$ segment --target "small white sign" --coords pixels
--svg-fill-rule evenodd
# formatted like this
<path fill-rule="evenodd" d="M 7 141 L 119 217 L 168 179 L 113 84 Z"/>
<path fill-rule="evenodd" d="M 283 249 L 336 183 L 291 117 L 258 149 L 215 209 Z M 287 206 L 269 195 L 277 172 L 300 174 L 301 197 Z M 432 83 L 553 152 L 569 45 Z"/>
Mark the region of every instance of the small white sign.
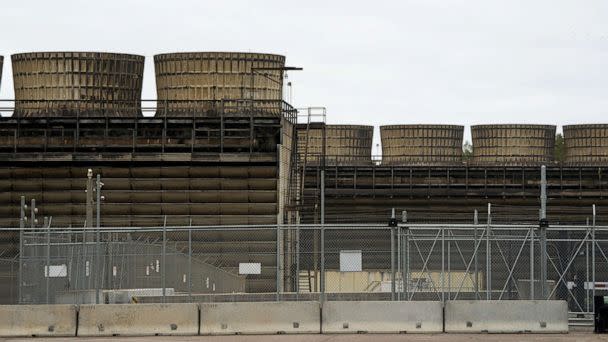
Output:
<path fill-rule="evenodd" d="M 44 269 L 45 277 L 51 277 L 49 278 L 56 277 L 67 277 L 67 265 L 63 264 L 59 265 L 55 265 L 45 266 Z"/>
<path fill-rule="evenodd" d="M 239 263 L 239 274 L 244 275 L 248 275 L 253 274 L 257 275 L 261 274 L 261 263 Z"/>
<path fill-rule="evenodd" d="M 587 290 L 594 290 L 592 289 L 599 290 L 608 290 L 608 282 L 585 282 L 584 285 L 584 289 Z"/>
<path fill-rule="evenodd" d="M 340 250 L 340 272 L 358 272 L 362 271 L 362 250 Z"/>

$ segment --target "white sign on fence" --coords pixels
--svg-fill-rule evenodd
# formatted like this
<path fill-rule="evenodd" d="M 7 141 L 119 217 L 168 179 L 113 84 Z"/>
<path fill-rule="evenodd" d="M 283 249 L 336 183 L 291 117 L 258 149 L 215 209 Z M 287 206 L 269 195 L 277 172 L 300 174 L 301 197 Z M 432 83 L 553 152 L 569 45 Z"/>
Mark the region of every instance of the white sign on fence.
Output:
<path fill-rule="evenodd" d="M 239 274 L 244 275 L 254 274 L 257 275 L 261 274 L 261 263 L 239 263 Z"/>
<path fill-rule="evenodd" d="M 340 250 L 340 272 L 362 272 L 362 250 Z"/>
<path fill-rule="evenodd" d="M 67 277 L 67 265 L 63 264 L 59 265 L 54 265 L 46 266 L 44 267 L 44 271 L 45 277 Z"/>

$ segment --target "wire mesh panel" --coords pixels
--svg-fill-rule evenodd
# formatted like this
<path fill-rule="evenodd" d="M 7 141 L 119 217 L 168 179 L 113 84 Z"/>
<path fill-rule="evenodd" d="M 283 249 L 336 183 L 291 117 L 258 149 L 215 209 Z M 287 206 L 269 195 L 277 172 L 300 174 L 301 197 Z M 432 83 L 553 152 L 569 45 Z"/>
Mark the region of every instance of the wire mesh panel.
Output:
<path fill-rule="evenodd" d="M 567 300 L 570 312 L 585 314 L 593 311 L 593 296 L 608 292 L 608 227 L 590 224 L 582 226 L 551 226 L 546 229 L 546 244 L 543 230 L 537 225 L 522 225 L 481 222 L 474 224 L 410 224 L 405 219 L 396 225 L 300 225 L 176 227 L 76 229 L 54 228 L 25 228 L 22 233 L 20 257 L 0 259 L 2 295 L 2 303 L 40 304 L 133 303 L 322 300 L 391 300 L 414 301 L 552 299 Z M 546 250 L 546 278 L 543 283 L 542 251 Z"/>

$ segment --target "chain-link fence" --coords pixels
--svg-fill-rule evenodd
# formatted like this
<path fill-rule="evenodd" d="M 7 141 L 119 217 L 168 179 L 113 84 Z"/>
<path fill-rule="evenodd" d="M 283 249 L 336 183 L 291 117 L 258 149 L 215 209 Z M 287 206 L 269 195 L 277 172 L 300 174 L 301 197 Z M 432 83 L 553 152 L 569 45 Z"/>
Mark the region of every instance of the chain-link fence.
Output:
<path fill-rule="evenodd" d="M 608 226 L 551 226 L 547 228 L 535 225 L 493 224 L 489 221 L 484 223 L 446 225 L 397 223 L 382 225 L 297 225 L 125 228 L 114 227 L 69 229 L 50 227 L 18 230 L 20 252 L 17 257 L 0 259 L 2 302 L 11 304 L 188 302 L 306 300 L 459 300 L 563 299 L 568 301 L 570 311 L 583 313 L 593 311 L 593 295 L 608 292 Z"/>

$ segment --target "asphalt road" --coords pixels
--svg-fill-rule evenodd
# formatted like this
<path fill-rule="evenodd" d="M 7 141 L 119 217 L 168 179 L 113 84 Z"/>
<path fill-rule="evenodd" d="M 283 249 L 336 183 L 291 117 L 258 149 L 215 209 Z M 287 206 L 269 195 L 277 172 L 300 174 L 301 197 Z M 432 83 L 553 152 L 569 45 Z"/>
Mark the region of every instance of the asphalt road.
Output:
<path fill-rule="evenodd" d="M 553 334 L 549 335 L 531 334 L 432 334 L 416 335 L 412 334 L 392 335 L 367 334 L 351 335 L 286 335 L 210 336 L 170 337 L 165 336 L 155 337 L 118 337 L 96 338 L 10 338 L 0 339 L 0 341 L 33 341 L 37 342 L 80 341 L 96 342 L 111 341 L 143 342 L 152 341 L 172 341 L 189 342 L 193 341 L 208 342 L 307 342 L 362 342 L 366 341 L 381 342 L 422 342 L 433 341 L 458 342 L 531 341 L 540 342 L 601 341 L 608 341 L 608 335 L 597 335 L 590 333 L 571 333 L 569 334 Z"/>

